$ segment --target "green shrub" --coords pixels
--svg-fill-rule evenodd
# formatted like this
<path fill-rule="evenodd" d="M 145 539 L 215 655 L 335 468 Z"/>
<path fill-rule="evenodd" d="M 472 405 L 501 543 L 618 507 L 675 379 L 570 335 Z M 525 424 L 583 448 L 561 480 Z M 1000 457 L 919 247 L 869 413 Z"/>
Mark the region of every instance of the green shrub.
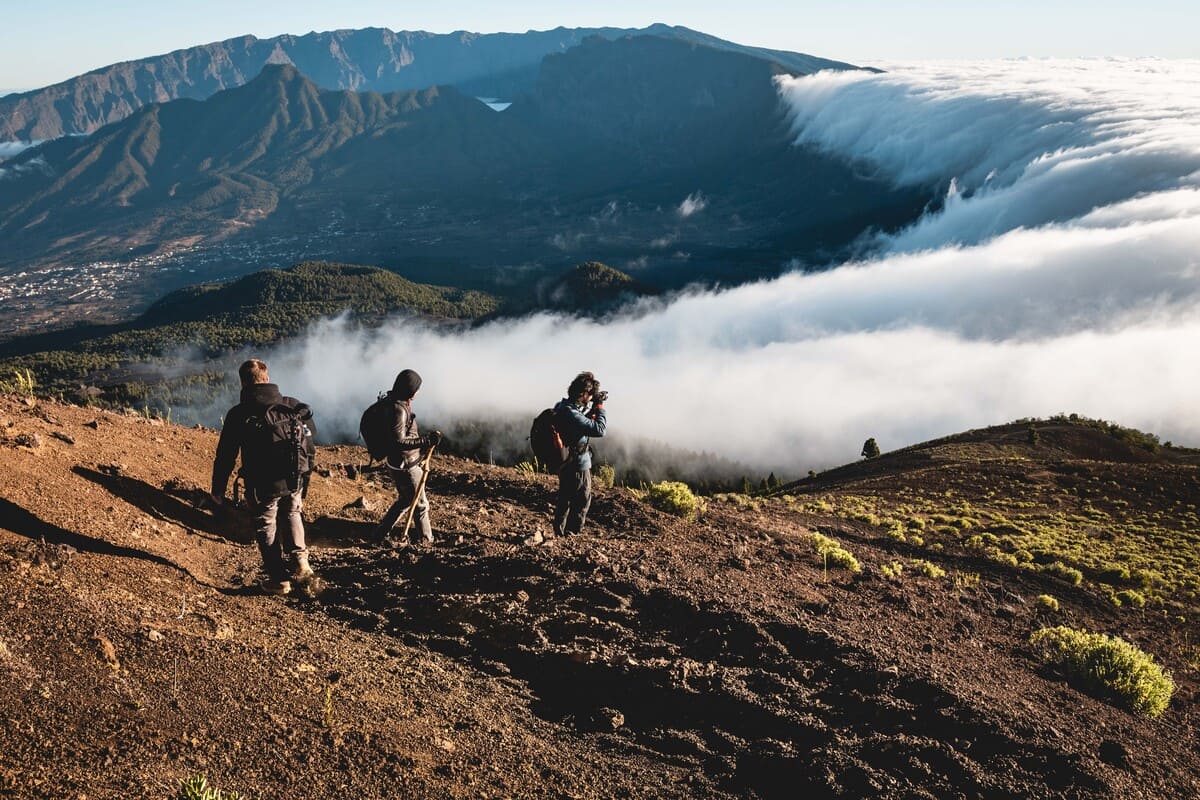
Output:
<path fill-rule="evenodd" d="M 1047 594 L 1041 594 L 1036 599 L 1036 604 L 1039 610 L 1053 613 L 1059 611 L 1059 601 L 1054 597 Z"/>
<path fill-rule="evenodd" d="M 923 575 L 930 578 L 943 578 L 946 574 L 945 570 L 929 561 L 922 559 L 913 559 L 911 562 L 912 567 L 918 572 Z"/>
<path fill-rule="evenodd" d="M 1077 586 L 1081 584 L 1083 576 L 1079 570 L 1067 566 L 1060 562 L 1056 561 L 1051 563 L 1043 565 L 1040 569 L 1041 572 L 1060 578 L 1072 585 Z"/>
<path fill-rule="evenodd" d="M 681 482 L 664 481 L 650 486 L 647 495 L 648 502 L 654 507 L 671 514 L 687 519 L 693 519 L 705 509 L 703 500 L 695 496 L 689 487 Z"/>
<path fill-rule="evenodd" d="M 1030 639 L 1043 661 L 1063 667 L 1071 678 L 1081 684 L 1085 690 L 1106 697 L 1110 697 L 1139 713 L 1152 717 L 1160 716 L 1167 708 L 1175 687 L 1171 674 L 1154 663 L 1153 657 L 1121 638 L 1075 630 L 1063 625 L 1034 632 Z"/>
<path fill-rule="evenodd" d="M 1126 606 L 1134 608 L 1143 608 L 1146 604 L 1146 600 L 1143 594 L 1137 591 L 1128 589 L 1117 592 L 1113 596 L 1114 603 L 1119 606 Z"/>
<path fill-rule="evenodd" d="M 219 790 L 209 786 L 205 777 L 201 775 L 197 775 L 181 780 L 179 790 L 175 796 L 174 800 L 242 800 L 242 796 L 235 792 L 223 793 Z"/>
<path fill-rule="evenodd" d="M 593 471 L 593 478 L 596 484 L 602 488 L 612 488 L 615 483 L 615 469 L 610 465 L 601 465 Z"/>
<path fill-rule="evenodd" d="M 538 471 L 536 461 L 521 461 L 515 465 L 515 469 L 522 473 L 531 474 L 536 474 Z"/>
<path fill-rule="evenodd" d="M 861 566 L 853 554 L 841 546 L 837 541 L 818 533 L 812 533 L 809 537 L 818 555 L 826 566 L 842 568 L 854 573 L 861 573 Z"/>
<path fill-rule="evenodd" d="M 1129 581 L 1131 576 L 1129 568 L 1121 564 L 1109 564 L 1097 574 L 1097 581 L 1110 584 L 1117 584 Z"/>
<path fill-rule="evenodd" d="M 897 561 L 883 564 L 880 568 L 881 575 L 890 580 L 899 581 L 902 577 L 904 567 L 902 563 Z"/>

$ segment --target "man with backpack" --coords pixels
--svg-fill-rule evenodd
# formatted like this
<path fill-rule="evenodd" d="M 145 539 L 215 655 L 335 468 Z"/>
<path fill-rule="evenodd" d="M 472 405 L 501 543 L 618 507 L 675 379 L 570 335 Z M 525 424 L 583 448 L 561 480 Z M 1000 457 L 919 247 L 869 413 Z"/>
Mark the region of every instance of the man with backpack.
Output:
<path fill-rule="evenodd" d="M 603 437 L 606 430 L 606 414 L 603 404 L 607 397 L 607 392 L 600 391 L 600 385 L 591 372 L 580 372 L 569 385 L 567 397 L 562 399 L 554 408 L 554 425 L 563 446 L 562 465 L 557 469 L 560 482 L 556 503 L 553 531 L 556 536 L 580 533 L 585 523 L 592 497 L 591 474 L 591 450 L 589 443 L 590 437 Z"/>
<path fill-rule="evenodd" d="M 422 383 L 420 375 L 410 368 L 398 373 L 391 390 L 364 412 L 360 429 L 372 458 L 383 458 L 397 491 L 397 499 L 385 514 L 374 534 L 375 541 L 382 546 L 403 547 L 410 543 L 394 541 L 392 534 L 397 522 L 415 502 L 411 543 L 432 544 L 434 540 L 429 515 L 429 504 L 424 491 L 424 468 L 421 460 L 422 450 L 430 451 L 442 441 L 442 433 L 436 430 L 425 436 L 420 435 L 411 403 Z"/>
<path fill-rule="evenodd" d="M 226 414 L 217 449 L 212 478 L 212 500 L 220 507 L 224 505 L 228 481 L 240 452 L 247 499 L 255 516 L 256 537 L 267 577 L 260 586 L 268 593 L 282 596 L 290 593 L 294 584 L 311 580 L 314 573 L 309 563 L 302 518 L 303 496 L 315 451 L 313 441 L 316 431 L 311 409 L 294 398 L 282 396 L 277 386 L 270 382 L 266 363 L 255 359 L 244 362 L 238 370 L 242 388 L 239 402 Z"/>

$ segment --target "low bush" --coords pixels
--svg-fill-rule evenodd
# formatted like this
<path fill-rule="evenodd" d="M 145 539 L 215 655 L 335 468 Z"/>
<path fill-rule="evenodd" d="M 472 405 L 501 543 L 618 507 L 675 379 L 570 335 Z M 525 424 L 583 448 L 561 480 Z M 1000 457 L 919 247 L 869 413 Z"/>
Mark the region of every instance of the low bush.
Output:
<path fill-rule="evenodd" d="M 1041 594 L 1035 600 L 1038 610 L 1053 613 L 1059 611 L 1059 601 L 1054 597 L 1047 594 Z"/>
<path fill-rule="evenodd" d="M 1040 571 L 1047 574 L 1057 577 L 1075 586 L 1080 586 L 1083 576 L 1079 570 L 1067 566 L 1061 562 L 1056 561 L 1041 566 Z"/>
<path fill-rule="evenodd" d="M 944 569 L 933 563 L 927 560 L 921 559 L 912 559 L 911 566 L 919 573 L 930 578 L 940 578 L 945 577 L 946 573 Z"/>
<path fill-rule="evenodd" d="M 235 792 L 223 793 L 218 789 L 209 786 L 205 777 L 201 775 L 197 775 L 181 780 L 179 789 L 173 800 L 243 800 L 243 796 Z"/>
<path fill-rule="evenodd" d="M 647 501 L 656 508 L 665 512 L 687 519 L 693 519 L 704 510 L 704 501 L 697 497 L 685 483 L 669 481 L 665 481 L 650 485 L 647 495 Z"/>
<path fill-rule="evenodd" d="M 598 486 L 602 488 L 612 488 L 615 483 L 615 468 L 610 465 L 602 465 L 593 470 L 593 479 Z"/>
<path fill-rule="evenodd" d="M 1125 606 L 1139 609 L 1145 607 L 1146 603 L 1146 597 L 1138 591 L 1126 589 L 1115 593 L 1113 596 L 1114 603 L 1119 606 Z"/>
<path fill-rule="evenodd" d="M 1036 631 L 1029 639 L 1043 661 L 1063 667 L 1070 678 L 1089 692 L 1112 699 L 1148 717 L 1158 717 L 1166 710 L 1175 688 L 1171 674 L 1154 662 L 1153 657 L 1122 638 L 1076 630 L 1063 626 Z"/>
<path fill-rule="evenodd" d="M 843 568 L 853 573 L 861 573 L 861 566 L 853 554 L 841 546 L 837 541 L 818 533 L 813 533 L 809 537 L 818 555 L 823 559 L 823 563 L 829 567 Z"/>
<path fill-rule="evenodd" d="M 901 562 L 895 561 L 883 564 L 880 568 L 880 572 L 886 579 L 896 581 L 901 580 L 903 574 L 904 566 Z"/>

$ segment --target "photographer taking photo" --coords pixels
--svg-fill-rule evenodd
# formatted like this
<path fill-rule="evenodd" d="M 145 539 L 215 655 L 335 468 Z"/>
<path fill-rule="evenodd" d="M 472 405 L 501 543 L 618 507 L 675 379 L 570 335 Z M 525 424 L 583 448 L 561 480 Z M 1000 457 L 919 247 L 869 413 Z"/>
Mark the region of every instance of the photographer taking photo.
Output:
<path fill-rule="evenodd" d="M 568 388 L 568 395 L 555 406 L 555 424 L 565 446 L 569 448 L 569 456 L 559 471 L 560 486 L 557 498 L 553 530 L 555 535 L 579 534 L 585 523 L 592 496 L 591 475 L 592 458 L 589 443 L 590 437 L 603 437 L 606 429 L 606 414 L 603 405 L 609 393 L 600 390 L 599 382 L 592 373 L 585 371 L 576 376 Z"/>

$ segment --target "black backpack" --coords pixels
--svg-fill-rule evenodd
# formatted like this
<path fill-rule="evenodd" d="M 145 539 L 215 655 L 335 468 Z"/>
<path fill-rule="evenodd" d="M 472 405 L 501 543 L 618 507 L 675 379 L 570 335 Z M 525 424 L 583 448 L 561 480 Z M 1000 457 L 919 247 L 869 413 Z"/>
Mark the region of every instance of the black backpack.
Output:
<path fill-rule="evenodd" d="M 381 393 L 376 401 L 365 410 L 361 418 L 359 432 L 365 444 L 372 461 L 382 460 L 389 455 L 395 442 L 394 429 L 397 402 L 388 393 Z"/>
<path fill-rule="evenodd" d="M 242 448 L 243 474 L 248 488 L 261 500 L 280 497 L 303 489 L 306 478 L 313 468 L 314 447 L 311 431 L 306 423 L 312 416 L 308 406 L 300 404 L 293 408 L 282 404 L 273 404 L 246 419 L 246 436 Z"/>
<path fill-rule="evenodd" d="M 531 448 L 538 463 L 552 473 L 556 472 L 564 466 L 571 456 L 571 448 L 565 444 L 556 423 L 557 415 L 554 409 L 549 408 L 542 411 L 534 420 L 531 427 L 529 438 Z"/>

